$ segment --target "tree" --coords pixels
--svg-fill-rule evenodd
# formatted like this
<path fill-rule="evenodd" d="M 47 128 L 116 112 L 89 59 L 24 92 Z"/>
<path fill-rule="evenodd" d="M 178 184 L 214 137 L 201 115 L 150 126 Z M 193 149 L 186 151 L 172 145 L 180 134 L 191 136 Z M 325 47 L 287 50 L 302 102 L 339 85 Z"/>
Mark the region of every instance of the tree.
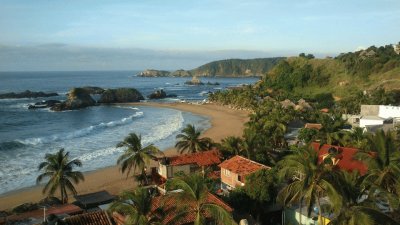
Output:
<path fill-rule="evenodd" d="M 163 223 L 166 215 L 170 214 L 170 211 L 172 208 L 167 209 L 162 206 L 154 209 L 152 206 L 153 196 L 150 194 L 148 189 L 142 188 L 139 187 L 132 191 L 125 191 L 119 196 L 117 200 L 112 203 L 109 210 L 118 212 L 126 216 L 125 224 L 130 225 L 165 225 L 174 224 L 175 220 L 177 217 L 167 222 L 167 224 Z"/>
<path fill-rule="evenodd" d="M 200 138 L 201 133 L 200 131 L 196 129 L 194 125 L 189 124 L 180 132 L 183 132 L 179 134 L 175 137 L 179 140 L 178 141 L 175 145 L 175 146 L 178 150 L 180 153 L 184 153 L 186 151 L 192 153 L 203 151 L 204 151 L 210 148 L 212 142 L 210 138 L 204 137 L 206 138 Z"/>
<path fill-rule="evenodd" d="M 356 158 L 365 162 L 368 168 L 368 173 L 365 178 L 364 183 L 370 187 L 370 193 L 379 193 L 376 191 L 383 191 L 383 194 L 386 194 L 386 199 L 390 202 L 392 206 L 397 208 L 399 206 L 400 184 L 400 152 L 398 148 L 399 147 L 395 139 L 395 132 L 390 132 L 386 134 L 383 130 L 378 130 L 375 134 L 368 137 L 369 146 L 367 151 L 360 151 L 356 153 Z"/>
<path fill-rule="evenodd" d="M 139 169 L 141 174 L 135 178 L 140 179 L 143 175 L 147 174 L 145 172 L 146 165 L 150 163 L 150 160 L 156 158 L 157 154 L 162 153 L 159 149 L 152 144 L 143 147 L 141 143 L 141 137 L 134 133 L 130 133 L 123 141 L 117 144 L 117 148 L 125 147 L 125 152 L 117 159 L 117 164 L 121 166 L 121 170 L 123 174 L 127 169 L 127 177 L 133 168 L 133 172 L 136 172 L 137 169 Z"/>
<path fill-rule="evenodd" d="M 300 203 L 300 209 L 303 202 L 308 210 L 308 215 L 310 215 L 312 207 L 316 205 L 318 209 L 319 219 L 322 219 L 322 209 L 320 199 L 324 197 L 329 197 L 330 204 L 340 206 L 341 200 L 338 190 L 337 184 L 335 183 L 337 172 L 331 165 L 324 163 L 319 163 L 318 155 L 311 147 L 307 147 L 303 148 L 299 148 L 295 153 L 288 155 L 282 160 L 279 163 L 279 170 L 278 174 L 281 179 L 289 179 L 292 181 L 278 193 L 277 201 L 281 203 L 285 206 L 296 203 Z"/>
<path fill-rule="evenodd" d="M 246 151 L 244 148 L 243 140 L 239 137 L 232 136 L 228 136 L 222 140 L 221 147 L 222 152 L 229 156 L 240 155 L 241 155 Z M 248 153 L 247 156 L 249 156 Z"/>
<path fill-rule="evenodd" d="M 64 149 L 60 149 L 57 153 L 53 154 L 47 153 L 45 156 L 45 161 L 39 164 L 38 169 L 40 170 L 44 170 L 43 173 L 38 176 L 36 181 L 39 183 L 45 178 L 49 178 L 49 179 L 43 189 L 43 193 L 49 192 L 49 196 L 53 196 L 58 187 L 60 190 L 61 199 L 62 203 L 68 203 L 68 195 L 67 190 L 71 191 L 75 195 L 78 193 L 72 183 L 78 184 L 80 181 L 84 181 L 84 177 L 82 173 L 78 171 L 73 170 L 75 166 L 80 167 L 82 166 L 81 160 L 75 159 L 70 161 L 69 156 L 69 152 L 64 153 Z"/>
<path fill-rule="evenodd" d="M 167 190 L 174 190 L 181 189 L 182 191 L 170 194 L 168 197 L 175 198 L 178 202 L 181 207 L 180 210 L 193 213 L 196 215 L 194 225 L 201 225 L 206 224 L 206 215 L 211 217 L 218 224 L 234 224 L 232 216 L 225 208 L 217 204 L 208 201 L 208 196 L 211 195 L 208 190 L 206 179 L 200 174 L 193 174 L 189 176 L 185 175 L 171 179 L 167 181 L 166 186 Z"/>
<path fill-rule="evenodd" d="M 364 198 L 368 193 L 362 184 L 363 178 L 359 176 L 358 172 L 349 173 L 344 171 L 342 172 L 339 180 L 340 186 L 340 194 L 342 197 L 343 202 L 336 211 L 338 212 L 328 225 L 368 225 L 381 224 L 392 225 L 399 224 L 378 209 L 376 209 L 375 203 L 368 198 Z"/>

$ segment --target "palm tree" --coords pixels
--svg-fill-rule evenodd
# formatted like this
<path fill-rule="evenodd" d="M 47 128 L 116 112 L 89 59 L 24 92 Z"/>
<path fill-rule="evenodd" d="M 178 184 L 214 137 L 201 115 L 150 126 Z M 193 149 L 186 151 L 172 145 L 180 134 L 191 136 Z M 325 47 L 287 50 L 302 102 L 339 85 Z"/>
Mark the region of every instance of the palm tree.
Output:
<path fill-rule="evenodd" d="M 391 132 L 385 134 L 384 130 L 379 130 L 374 135 L 368 136 L 369 146 L 368 151 L 360 151 L 356 153 L 356 158 L 365 162 L 368 168 L 368 173 L 365 178 L 364 183 L 370 187 L 370 193 L 377 193 L 376 190 L 382 191 L 386 196 L 388 201 L 397 208 L 399 203 L 400 187 L 400 151 L 395 139 L 395 134 Z"/>
<path fill-rule="evenodd" d="M 186 151 L 192 153 L 198 152 L 206 150 L 210 148 L 212 143 L 211 139 L 206 137 L 204 138 L 200 138 L 201 133 L 200 130 L 196 130 L 195 126 L 190 124 L 189 124 L 181 131 L 182 133 L 177 135 L 176 137 L 179 141 L 175 144 L 175 146 L 181 154 L 182 153 Z"/>
<path fill-rule="evenodd" d="M 120 195 L 118 199 L 111 204 L 109 210 L 113 212 L 117 212 L 122 214 L 127 217 L 125 217 L 125 224 L 130 225 L 166 225 L 173 224 L 177 221 L 173 218 L 165 224 L 163 222 L 165 218 L 170 212 L 161 206 L 159 208 L 155 208 L 152 206 L 153 200 L 153 196 L 150 194 L 148 189 L 142 188 L 139 187 L 132 191 L 125 191 Z"/>
<path fill-rule="evenodd" d="M 232 136 L 228 136 L 222 140 L 221 147 L 223 152 L 227 153 L 227 155 L 231 156 L 238 155 L 242 155 L 245 150 L 243 144 L 243 140 L 239 137 Z"/>
<path fill-rule="evenodd" d="M 165 196 L 170 198 L 174 198 L 178 201 L 179 205 L 183 206 L 180 210 L 187 213 L 191 212 L 196 215 L 194 225 L 201 225 L 206 224 L 206 220 L 208 216 L 215 220 L 216 224 L 234 224 L 232 216 L 226 209 L 219 205 L 212 202 L 207 201 L 209 195 L 211 195 L 208 190 L 206 179 L 200 174 L 193 174 L 189 176 L 185 175 L 168 180 L 166 186 L 167 190 L 175 190 L 180 189 L 183 191 L 170 194 Z"/>
<path fill-rule="evenodd" d="M 141 143 L 141 137 L 134 133 L 130 133 L 123 141 L 117 144 L 117 148 L 124 147 L 126 148 L 123 154 L 118 158 L 117 163 L 121 166 L 121 170 L 123 174 L 127 169 L 127 178 L 132 169 L 134 173 L 139 168 L 141 175 L 145 174 L 146 165 L 149 164 L 151 159 L 155 159 L 157 154 L 162 153 L 159 149 L 152 144 L 143 147 Z"/>
<path fill-rule="evenodd" d="M 62 203 L 68 203 L 68 197 L 67 190 L 71 191 L 76 196 L 77 192 L 72 183 L 78 184 L 80 181 L 84 181 L 84 177 L 82 173 L 78 171 L 73 171 L 74 166 L 81 167 L 82 165 L 81 161 L 77 159 L 69 160 L 69 152 L 64 153 L 64 149 L 60 149 L 57 153 L 53 154 L 47 153 L 45 156 L 45 161 L 39 164 L 38 168 L 40 172 L 40 170 L 44 170 L 43 173 L 38 176 L 36 181 L 39 183 L 46 177 L 49 178 L 47 183 L 43 189 L 43 193 L 48 192 L 50 196 L 53 196 L 55 192 L 58 188 L 60 189 L 61 199 Z"/>
<path fill-rule="evenodd" d="M 327 196 L 329 197 L 330 204 L 340 206 L 341 202 L 340 196 L 337 190 L 337 185 L 333 182 L 336 180 L 337 172 L 331 167 L 333 166 L 323 163 L 319 163 L 318 154 L 311 147 L 307 147 L 303 148 L 300 148 L 294 153 L 285 157 L 285 158 L 278 163 L 280 169 L 278 174 L 281 179 L 290 179 L 293 181 L 280 191 L 276 200 L 286 206 L 291 204 L 300 203 L 300 209 L 303 202 L 308 210 L 308 215 L 310 215 L 312 208 L 315 204 L 318 208 L 319 219 L 322 219 L 322 211 L 320 199 Z"/>
<path fill-rule="evenodd" d="M 367 198 L 363 197 L 368 193 L 365 189 L 362 184 L 363 177 L 360 177 L 357 172 L 350 173 L 346 172 L 341 172 L 342 175 L 339 180 L 340 182 L 340 193 L 344 202 L 340 206 L 340 207 L 337 211 L 337 215 L 332 219 L 328 225 L 366 225 L 383 224 L 390 225 L 399 224 L 378 209 L 376 209 L 376 203 Z"/>

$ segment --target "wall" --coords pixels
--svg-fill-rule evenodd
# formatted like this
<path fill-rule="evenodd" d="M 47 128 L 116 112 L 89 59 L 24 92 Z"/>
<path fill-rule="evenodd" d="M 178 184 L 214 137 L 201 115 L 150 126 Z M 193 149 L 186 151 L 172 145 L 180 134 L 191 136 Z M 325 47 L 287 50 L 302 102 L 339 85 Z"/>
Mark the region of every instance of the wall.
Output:
<path fill-rule="evenodd" d="M 224 172 L 228 170 L 221 168 L 221 182 L 222 182 L 234 188 L 237 186 L 241 186 L 243 184 L 239 181 L 238 180 L 238 174 L 231 172 L 230 171 L 230 175 L 226 175 L 226 172 Z"/>
<path fill-rule="evenodd" d="M 361 113 L 360 111 L 361 116 L 378 116 L 379 112 L 379 105 L 361 105 Z"/>
<path fill-rule="evenodd" d="M 292 225 L 296 225 L 300 224 L 300 215 L 301 217 L 301 224 L 304 225 L 318 225 L 322 224 L 326 225 L 331 221 L 327 218 L 323 217 L 323 223 L 319 223 L 319 221 L 317 220 L 313 220 L 311 216 L 309 217 L 308 217 L 305 215 L 301 214 L 294 209 L 285 209 L 284 212 L 284 224 L 287 225 L 291 224 Z M 305 214 L 307 213 L 305 212 L 304 212 Z"/>
<path fill-rule="evenodd" d="M 379 115 L 377 116 L 384 118 L 391 118 L 400 117 L 400 107 L 394 106 L 390 106 L 380 105 L 379 108 Z"/>
<path fill-rule="evenodd" d="M 361 118 L 360 121 L 360 125 L 358 125 L 362 128 L 363 128 L 367 125 L 383 125 L 384 120 L 383 122 L 383 120 L 379 120 L 365 119 Z"/>
<path fill-rule="evenodd" d="M 173 166 L 167 165 L 159 164 L 158 171 L 159 174 L 163 177 L 167 179 L 172 178 L 176 172 L 182 172 L 186 174 L 190 174 L 190 165 Z"/>

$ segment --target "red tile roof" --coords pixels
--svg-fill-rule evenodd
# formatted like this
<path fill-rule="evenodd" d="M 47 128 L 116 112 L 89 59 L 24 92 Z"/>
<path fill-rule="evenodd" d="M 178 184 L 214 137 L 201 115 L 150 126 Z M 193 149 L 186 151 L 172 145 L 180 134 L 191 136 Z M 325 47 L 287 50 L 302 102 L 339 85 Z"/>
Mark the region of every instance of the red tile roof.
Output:
<path fill-rule="evenodd" d="M 112 225 L 112 223 L 106 212 L 102 211 L 97 211 L 95 212 L 91 212 L 65 218 L 65 221 L 66 225 Z"/>
<path fill-rule="evenodd" d="M 219 164 L 219 167 L 226 169 L 237 174 L 244 175 L 246 175 L 257 171 L 264 168 L 269 169 L 271 168 L 261 164 L 253 161 L 243 157 L 237 155 Z"/>
<path fill-rule="evenodd" d="M 314 129 L 319 130 L 322 128 L 322 125 L 318 123 L 306 123 L 304 128 L 310 129 Z"/>
<path fill-rule="evenodd" d="M 354 148 L 344 147 L 335 146 L 326 144 L 319 148 L 319 143 L 314 142 L 313 144 L 312 142 L 312 147 L 317 151 L 320 158 L 320 161 L 322 161 L 324 156 L 328 154 L 329 149 L 334 148 L 338 150 L 338 155 L 334 158 L 339 159 L 339 160 L 337 164 L 338 167 L 345 170 L 350 171 L 356 170 L 360 172 L 361 175 L 364 175 L 367 171 L 368 170 L 366 165 L 362 162 L 354 159 L 354 156 L 358 150 L 359 149 Z"/>
<path fill-rule="evenodd" d="M 186 154 L 175 156 L 169 157 L 169 165 L 175 166 L 179 165 L 196 164 L 199 166 L 207 166 L 221 163 L 221 156 L 219 151 L 217 150 L 212 150 L 208 151 L 200 152 L 196 153 Z"/>
<path fill-rule="evenodd" d="M 175 207 L 179 205 L 176 198 L 163 196 L 158 196 L 160 197 L 155 197 L 153 200 L 152 206 L 152 210 L 156 210 L 158 208 L 163 204 L 164 207 L 168 210 L 169 207 Z M 218 205 L 222 207 L 229 212 L 233 212 L 233 209 L 226 203 L 225 202 L 214 195 L 210 193 L 208 193 L 206 202 L 209 203 L 213 203 Z M 183 218 L 180 218 L 178 224 L 184 224 L 193 223 L 196 217 L 196 213 L 194 210 L 192 211 L 189 210 L 187 214 L 185 214 Z M 175 215 L 177 214 L 172 212 L 167 215 L 163 222 L 165 224 L 169 222 L 173 219 Z M 211 216 L 206 213 L 205 217 L 209 217 Z M 188 206 L 190 207 L 190 203 Z"/>

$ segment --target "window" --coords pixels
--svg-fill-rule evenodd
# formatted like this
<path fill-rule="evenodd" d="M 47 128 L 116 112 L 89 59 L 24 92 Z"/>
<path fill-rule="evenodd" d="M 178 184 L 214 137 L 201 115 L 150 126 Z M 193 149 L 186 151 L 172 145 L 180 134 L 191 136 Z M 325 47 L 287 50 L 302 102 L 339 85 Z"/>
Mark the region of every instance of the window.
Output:
<path fill-rule="evenodd" d="M 226 169 L 224 169 L 224 175 L 226 176 L 230 176 L 230 171 Z"/>

